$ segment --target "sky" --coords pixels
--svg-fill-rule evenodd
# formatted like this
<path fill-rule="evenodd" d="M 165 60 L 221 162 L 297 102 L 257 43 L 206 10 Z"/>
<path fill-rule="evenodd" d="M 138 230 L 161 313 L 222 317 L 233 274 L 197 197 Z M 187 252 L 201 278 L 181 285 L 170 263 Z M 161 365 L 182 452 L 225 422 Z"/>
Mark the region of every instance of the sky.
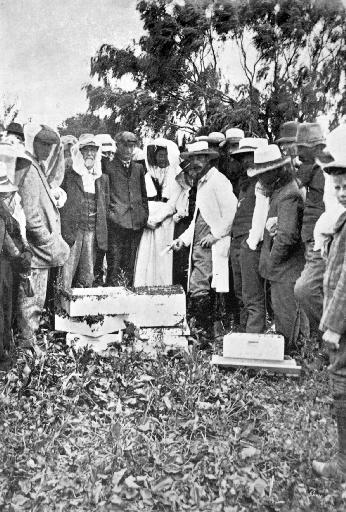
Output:
<path fill-rule="evenodd" d="M 82 86 L 90 81 L 90 59 L 103 43 L 110 43 L 118 47 L 126 47 L 134 39 L 138 40 L 143 32 L 142 26 L 136 7 L 136 0 L 0 0 L 0 53 L 1 57 L 0 76 L 0 100 L 7 102 L 17 100 L 20 111 L 17 120 L 25 124 L 30 118 L 33 122 L 44 123 L 55 127 L 68 117 L 80 112 L 85 112 L 88 104 Z M 234 77 L 242 77 L 242 72 L 237 49 L 233 48 L 226 51 L 222 59 L 223 72 Z"/>
<path fill-rule="evenodd" d="M 141 36 L 142 26 L 136 8 L 136 0 L 0 0 L 0 53 L 1 57 L 0 76 L 0 100 L 11 101 L 17 98 L 20 110 L 18 121 L 25 122 L 30 118 L 34 121 L 56 126 L 68 117 L 80 112 L 85 112 L 87 105 L 85 94 L 81 89 L 82 85 L 90 81 L 90 59 L 105 41 L 119 47 L 125 47 L 133 40 Z"/>

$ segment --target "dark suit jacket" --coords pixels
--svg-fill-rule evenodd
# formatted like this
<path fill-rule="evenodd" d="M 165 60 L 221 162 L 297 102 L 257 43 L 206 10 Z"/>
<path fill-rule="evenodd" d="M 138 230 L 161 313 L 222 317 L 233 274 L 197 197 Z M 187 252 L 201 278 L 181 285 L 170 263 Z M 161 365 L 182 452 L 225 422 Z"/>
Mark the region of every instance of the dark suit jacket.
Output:
<path fill-rule="evenodd" d="M 295 282 L 302 272 L 304 265 L 304 248 L 301 238 L 301 230 L 304 205 L 302 193 L 298 187 L 297 183 L 295 180 L 274 191 L 270 199 L 268 218 L 277 217 L 277 233 L 273 239 L 270 235 L 266 228 L 265 230 L 260 259 L 259 270 L 263 278 L 276 282 Z"/>
<path fill-rule="evenodd" d="M 65 177 L 62 187 L 66 192 L 67 198 L 65 205 L 60 209 L 61 217 L 61 226 L 63 239 L 68 243 L 70 247 L 74 244 L 82 217 L 82 208 L 84 193 L 82 177 L 72 169 Z M 102 174 L 95 182 L 96 206 L 97 206 L 96 215 L 96 237 L 98 248 L 107 251 L 108 245 L 107 215 L 109 206 L 109 183 L 108 176 Z"/>
<path fill-rule="evenodd" d="M 139 163 L 132 161 L 128 169 L 123 164 L 116 153 L 113 160 L 105 163 L 105 171 L 109 177 L 110 183 L 110 208 L 108 217 L 111 225 L 119 226 L 126 229 L 135 230 L 140 230 L 146 225 L 148 217 L 148 204 L 143 167 Z"/>

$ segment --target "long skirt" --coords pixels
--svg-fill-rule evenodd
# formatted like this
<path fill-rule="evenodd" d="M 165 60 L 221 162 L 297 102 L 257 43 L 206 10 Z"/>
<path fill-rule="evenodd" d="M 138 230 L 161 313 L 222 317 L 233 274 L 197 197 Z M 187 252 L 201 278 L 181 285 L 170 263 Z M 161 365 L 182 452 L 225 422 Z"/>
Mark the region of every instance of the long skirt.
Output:
<path fill-rule="evenodd" d="M 173 250 L 167 251 L 167 247 L 173 242 L 174 224 L 173 217 L 168 217 L 154 230 L 145 228 L 139 245 L 135 267 L 134 286 L 149 286 L 172 285 Z"/>

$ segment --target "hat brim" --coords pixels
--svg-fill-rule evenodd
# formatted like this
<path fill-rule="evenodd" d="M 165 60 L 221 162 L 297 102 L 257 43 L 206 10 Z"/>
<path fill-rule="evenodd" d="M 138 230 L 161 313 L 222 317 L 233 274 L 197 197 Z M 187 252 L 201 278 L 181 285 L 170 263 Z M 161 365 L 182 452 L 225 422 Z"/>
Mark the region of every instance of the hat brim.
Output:
<path fill-rule="evenodd" d="M 326 164 L 322 164 L 320 161 L 319 164 L 325 173 L 329 174 L 342 174 L 346 173 L 346 163 L 343 161 L 335 161 Z"/>
<path fill-rule="evenodd" d="M 324 139 L 317 139 L 319 140 L 308 142 L 302 142 L 296 141 L 297 146 L 301 146 L 310 148 L 314 147 L 318 145 L 322 145 L 326 146 L 326 140 Z"/>
<path fill-rule="evenodd" d="M 232 153 L 232 157 L 237 157 L 237 155 L 241 155 L 240 156 L 245 154 L 254 153 L 256 148 L 242 148 L 233 152 Z"/>
<path fill-rule="evenodd" d="M 97 144 L 93 142 L 88 142 L 90 143 L 84 143 L 80 145 L 79 144 L 79 149 L 82 149 L 86 147 L 94 147 L 98 149 L 99 149 L 100 146 Z"/>
<path fill-rule="evenodd" d="M 217 151 L 209 150 L 199 150 L 201 151 L 187 152 L 182 152 L 179 156 L 183 159 L 191 158 L 189 157 L 200 155 L 204 155 L 216 158 L 219 158 L 220 156 L 218 152 Z"/>
<path fill-rule="evenodd" d="M 297 141 L 296 137 L 281 137 L 275 141 L 275 144 L 288 143 L 296 143 Z"/>
<path fill-rule="evenodd" d="M 0 185 L 0 193 L 3 192 L 14 192 L 18 191 L 18 187 L 10 182 L 8 181 L 7 183 Z"/>
<path fill-rule="evenodd" d="M 291 162 L 291 157 L 284 157 L 286 158 L 281 158 L 275 161 L 266 163 L 267 164 L 259 164 L 254 167 L 247 170 L 247 174 L 249 177 L 253 177 L 264 173 L 274 169 L 279 168 Z"/>

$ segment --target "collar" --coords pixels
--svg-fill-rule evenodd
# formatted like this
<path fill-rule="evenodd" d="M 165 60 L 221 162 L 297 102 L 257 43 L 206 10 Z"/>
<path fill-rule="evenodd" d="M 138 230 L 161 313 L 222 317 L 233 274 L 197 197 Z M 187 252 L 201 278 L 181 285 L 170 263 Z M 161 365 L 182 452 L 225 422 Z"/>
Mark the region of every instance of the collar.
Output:
<path fill-rule="evenodd" d="M 212 176 L 214 176 L 217 171 L 216 167 L 211 167 L 208 172 L 200 179 L 198 185 L 203 184 L 203 183 L 208 181 Z"/>

